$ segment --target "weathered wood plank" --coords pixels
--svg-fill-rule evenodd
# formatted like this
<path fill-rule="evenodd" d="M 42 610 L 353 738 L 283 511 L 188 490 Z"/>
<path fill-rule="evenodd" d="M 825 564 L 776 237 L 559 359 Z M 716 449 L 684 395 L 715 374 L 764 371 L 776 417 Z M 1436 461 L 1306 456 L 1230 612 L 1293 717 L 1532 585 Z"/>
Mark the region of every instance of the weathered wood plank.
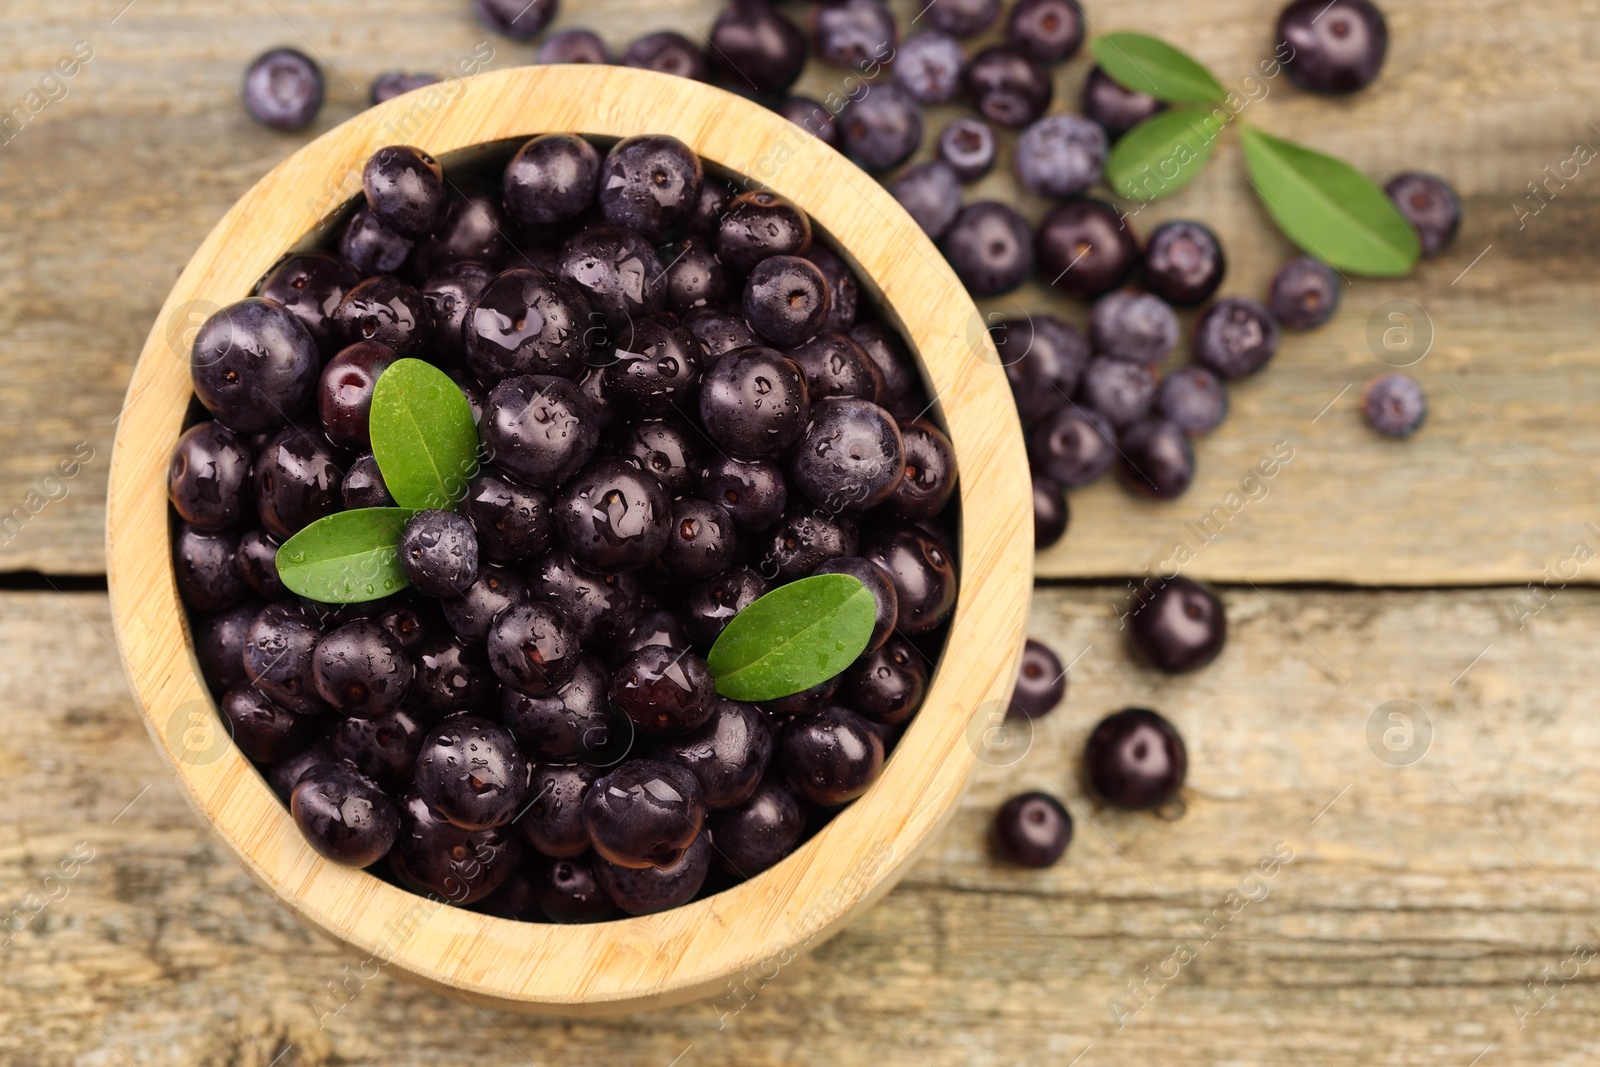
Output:
<path fill-rule="evenodd" d="M 292 1064 L 573 1061 L 650 1065 L 839 1063 L 987 1065 L 1078 1061 L 1373 1065 L 1467 1064 L 1492 1043 L 1481 1064 L 1582 1064 L 1597 1055 L 1595 962 L 1564 962 L 1600 947 L 1593 799 L 1600 784 L 1600 731 L 1587 686 L 1600 593 L 1564 592 L 1520 631 L 1502 590 L 1417 594 L 1226 591 L 1233 637 L 1218 664 L 1192 677 L 1165 679 L 1133 665 L 1120 645 L 1110 587 L 1040 590 L 1032 630 L 1076 663 L 1068 705 L 1044 721 L 1019 764 L 981 768 L 955 822 L 901 887 L 815 955 L 718 1002 L 602 1023 L 541 1022 L 475 1008 L 388 979 L 348 979 L 363 963 L 302 928 L 226 858 L 190 815 L 145 738 L 118 674 L 103 597 L 44 593 L 0 596 L 0 718 L 0 920 L 23 907 L 26 924 L 1 950 L 0 1061 L 22 1063 Z M 1173 821 L 1098 809 L 1076 783 L 1076 751 L 1100 713 L 1141 701 L 1165 710 L 1183 729 L 1193 765 L 1183 815 Z M 1045 873 L 1006 869 L 986 854 L 984 824 L 1006 794 L 1034 786 L 1058 792 L 1076 813 L 1079 833 L 1064 863 Z M 1372 709 L 1394 698 L 1421 704 L 1434 731 L 1427 753 L 1408 767 L 1379 762 L 1366 740 Z M 1107 1003 L 1166 962 L 1182 942 L 1196 955 L 1117 1029 Z M 1294 854 L 1271 878 L 1245 879 L 1274 848 Z M 71 878 L 47 879 L 53 867 L 93 848 Z M 341 1011 L 326 984 L 350 981 Z M 29 893 L 59 896 L 34 916 Z"/>
<path fill-rule="evenodd" d="M 1277 78 L 1244 117 L 1342 155 L 1379 177 L 1412 166 L 1447 174 L 1465 197 L 1468 217 L 1453 249 L 1406 281 L 1354 284 L 1336 321 L 1312 335 L 1290 338 L 1270 372 L 1234 390 L 1234 418 L 1200 447 L 1200 479 L 1178 504 L 1148 505 L 1108 483 L 1077 494 L 1070 538 L 1040 561 L 1041 574 L 1097 577 L 1123 575 L 1167 561 L 1180 539 L 1195 553 L 1192 572 L 1233 580 L 1298 580 L 1408 584 L 1526 582 L 1560 559 L 1594 516 L 1597 388 L 1592 233 L 1600 199 L 1585 167 L 1534 216 L 1525 186 L 1599 136 L 1583 117 L 1600 84 L 1591 56 L 1600 44 L 1600 5 L 1588 0 L 1536 6 L 1427 0 L 1390 10 L 1391 58 L 1376 87 L 1346 102 L 1309 98 Z M 267 4 L 142 0 L 121 16 L 106 0 L 20 0 L 7 6 L 8 49 L 0 61 L 5 107 L 15 105 L 76 39 L 90 42 L 96 57 L 0 153 L 0 341 L 6 368 L 0 391 L 0 519 L 21 506 L 30 517 L 0 536 L 0 568 L 91 574 L 102 570 L 101 519 L 109 444 L 133 358 L 170 280 L 210 226 L 246 187 L 304 139 L 254 128 L 237 103 L 237 81 L 250 55 L 275 43 L 314 47 L 328 62 L 329 100 L 315 133 L 356 112 L 372 76 L 387 67 L 440 68 L 487 38 L 462 1 L 398 0 L 378 24 L 356 0 Z M 1384 367 L 1367 347 L 1368 319 L 1396 298 L 1424 308 L 1437 334 L 1431 353 L 1414 369 L 1433 403 L 1427 429 L 1406 445 L 1380 441 L 1361 426 L 1354 403 L 1361 382 Z M 1214 224 L 1230 252 L 1229 292 L 1258 293 L 1288 250 L 1246 192 L 1236 145 L 1229 141 L 1203 177 L 1135 222 L 1188 214 Z M 1135 24 L 1179 41 L 1237 85 L 1266 50 L 1276 4 L 1230 0 L 1089 12 L 1101 29 Z M 568 0 L 562 24 L 594 23 L 618 43 L 647 28 L 706 29 L 718 5 L 712 0 Z M 1294 447 L 1296 459 L 1255 503 L 1227 496 L 1279 440 Z M 1079 319 L 1083 312 L 1031 288 L 986 310 L 1052 310 Z M 1224 535 L 1203 546 L 1185 524 L 1231 504 Z M 1062 106 L 1072 106 L 1088 60 L 1080 57 L 1058 73 Z M 79 448 L 93 457 L 60 486 L 45 477 Z M 532 48 L 496 39 L 494 66 L 528 61 Z M 824 97 L 843 75 L 814 67 L 802 88 Z M 973 195 L 1017 196 L 1005 166 Z M 896 0 L 905 22 L 920 5 Z M 930 133 L 955 111 L 930 116 Z"/>

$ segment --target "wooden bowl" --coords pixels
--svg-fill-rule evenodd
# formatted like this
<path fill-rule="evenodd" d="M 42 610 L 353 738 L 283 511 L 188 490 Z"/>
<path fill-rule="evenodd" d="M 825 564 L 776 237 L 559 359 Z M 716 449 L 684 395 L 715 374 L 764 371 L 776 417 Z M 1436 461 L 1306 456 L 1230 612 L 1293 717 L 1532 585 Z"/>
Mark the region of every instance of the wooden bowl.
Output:
<path fill-rule="evenodd" d="M 288 157 L 233 206 L 187 264 L 150 334 L 132 378 L 112 457 L 108 502 L 108 580 L 121 653 L 150 731 L 194 806 L 255 878 L 295 912 L 379 967 L 498 1006 L 555 1014 L 584 1014 L 664 1005 L 723 990 L 746 973 L 766 978 L 891 888 L 954 807 L 977 751 L 982 720 L 1004 712 L 1023 640 L 1032 578 L 1031 488 L 1014 405 L 978 312 L 940 254 L 879 184 L 803 130 L 752 102 L 695 82 L 617 67 L 539 66 L 500 71 L 417 91 L 362 113 Z M 910 340 L 949 429 L 960 469 L 962 587 L 947 646 L 925 702 L 872 788 L 782 863 L 735 888 L 661 914 L 581 926 L 518 923 L 430 901 L 323 858 L 305 843 L 283 804 L 222 729 L 195 655 L 172 571 L 165 477 L 192 393 L 188 361 L 194 331 L 212 311 L 244 297 L 279 257 L 331 223 L 358 190 L 361 165 L 380 146 L 408 142 L 449 161 L 477 146 L 559 131 L 613 138 L 646 133 L 673 134 L 707 159 L 790 198 L 804 208 Z"/>

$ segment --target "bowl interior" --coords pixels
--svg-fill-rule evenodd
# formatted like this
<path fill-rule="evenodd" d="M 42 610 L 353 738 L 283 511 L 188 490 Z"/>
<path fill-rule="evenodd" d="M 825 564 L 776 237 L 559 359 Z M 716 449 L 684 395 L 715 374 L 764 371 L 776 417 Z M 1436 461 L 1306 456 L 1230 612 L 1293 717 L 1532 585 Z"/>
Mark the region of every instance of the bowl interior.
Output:
<path fill-rule="evenodd" d="M 230 210 L 188 264 L 151 331 L 133 378 L 113 457 L 108 504 L 108 574 L 119 644 L 148 726 L 195 806 L 256 878 L 297 913 L 360 953 L 424 983 L 468 992 L 503 1006 L 558 1012 L 634 1008 L 708 993 L 742 970 L 773 965 L 830 935 L 853 909 L 887 891 L 954 805 L 978 747 L 972 726 L 1003 713 L 1022 640 L 1031 581 L 1031 490 L 1014 408 L 982 319 L 938 252 L 879 185 L 801 129 L 756 104 L 697 83 L 622 67 L 520 67 L 420 90 L 365 112 L 297 152 L 265 177 Z M 245 295 L 284 253 L 322 239 L 359 191 L 360 169 L 370 152 L 388 143 L 415 143 L 453 167 L 488 158 L 531 135 L 560 130 L 603 140 L 644 132 L 675 135 L 740 184 L 772 188 L 803 207 L 913 350 L 958 456 L 961 592 L 946 646 L 923 705 L 874 786 L 780 864 L 745 883 L 672 911 L 584 927 L 516 923 L 448 906 L 324 860 L 305 843 L 277 796 L 224 734 L 195 660 L 172 574 L 164 474 L 191 399 L 187 347 L 206 316 Z"/>

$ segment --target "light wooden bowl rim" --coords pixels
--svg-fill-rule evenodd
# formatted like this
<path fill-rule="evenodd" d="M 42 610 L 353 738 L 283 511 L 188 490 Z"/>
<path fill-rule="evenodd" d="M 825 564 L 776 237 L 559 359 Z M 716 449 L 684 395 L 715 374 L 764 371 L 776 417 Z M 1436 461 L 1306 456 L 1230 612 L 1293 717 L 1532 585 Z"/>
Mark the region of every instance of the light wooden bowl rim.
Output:
<path fill-rule="evenodd" d="M 955 806 L 977 751 L 973 738 L 1008 698 L 1024 634 L 1032 574 L 1031 488 L 1014 406 L 981 317 L 941 255 L 880 185 L 806 132 L 755 103 L 699 83 L 618 67 L 538 66 L 498 71 L 422 89 L 363 112 L 294 153 L 247 192 L 207 236 L 168 296 L 135 368 L 118 430 L 108 489 L 108 582 L 120 650 L 148 728 L 195 808 L 258 882 L 292 910 L 371 961 L 432 986 L 506 1008 L 568 1014 L 657 1006 L 719 991 L 744 973 L 765 976 L 838 930 L 850 913 L 888 891 Z M 559 131 L 614 138 L 643 133 L 675 135 L 710 160 L 786 196 L 807 210 L 905 330 L 943 411 L 961 469 L 961 593 L 946 651 L 923 706 L 875 786 L 784 862 L 735 888 L 670 912 L 582 927 L 518 923 L 437 904 L 322 858 L 303 841 L 282 803 L 220 728 L 192 648 L 171 568 L 165 472 L 192 394 L 187 361 L 194 329 L 211 311 L 244 297 L 278 258 L 332 219 L 359 188 L 360 167 L 373 150 L 407 142 L 441 157 L 479 145 Z"/>

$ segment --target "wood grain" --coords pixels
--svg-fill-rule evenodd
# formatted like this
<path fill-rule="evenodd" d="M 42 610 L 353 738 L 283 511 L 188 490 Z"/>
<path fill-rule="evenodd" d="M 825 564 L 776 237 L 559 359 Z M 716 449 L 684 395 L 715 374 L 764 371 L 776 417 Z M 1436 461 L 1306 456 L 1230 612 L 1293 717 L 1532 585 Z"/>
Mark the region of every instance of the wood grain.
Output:
<path fill-rule="evenodd" d="M 1109 606 L 1115 586 L 1040 590 L 1029 628 L 1075 664 L 1067 705 L 1040 723 L 1026 756 L 1012 767 L 981 766 L 953 821 L 901 886 L 812 956 L 713 1001 L 601 1022 L 541 1022 L 430 994 L 387 976 L 356 981 L 363 957 L 319 937 L 255 885 L 193 817 L 146 738 L 119 674 L 102 596 L 0 595 L 0 638 L 12 653 L 0 661 L 0 903 L 8 915 L 80 841 L 95 851 L 66 891 L 0 949 L 0 1063 L 128 1063 L 299 1067 L 355 1063 L 606 1063 L 644 1067 L 818 1063 L 987 1067 L 1079 1061 L 1079 1067 L 1125 1062 L 1366 1067 L 1467 1065 L 1492 1043 L 1480 1065 L 1583 1065 L 1595 1060 L 1596 962 L 1540 995 L 1550 1003 L 1535 1015 L 1526 983 L 1560 971 L 1577 946 L 1599 949 L 1600 878 L 1592 815 L 1600 757 L 1595 701 L 1572 694 L 1591 668 L 1600 594 L 1571 590 L 1518 631 L 1502 591 L 1403 594 L 1225 590 L 1233 637 L 1221 660 L 1194 677 L 1160 678 L 1129 662 Z M 1181 726 L 1192 758 L 1185 813 L 1174 821 L 1097 810 L 1076 782 L 1078 749 L 1099 715 L 1130 702 L 1160 707 Z M 1049 788 L 1075 812 L 1078 834 L 1062 865 L 1043 873 L 1008 869 L 986 853 L 983 828 L 1000 800 L 1021 788 Z M 1295 854 L 1172 981 L 1118 1031 L 1106 1003 L 1164 961 L 1281 841 Z M 1435 731 L 1427 753 L 1410 767 L 1386 766 L 1368 748 L 1365 726 L 1375 705 L 1396 698 L 1422 704 Z"/>
<path fill-rule="evenodd" d="M 1586 167 L 1535 216 L 1521 220 L 1513 209 L 1581 140 L 1600 145 L 1586 106 L 1600 90 L 1600 68 L 1581 59 L 1600 47 L 1600 7 L 1590 0 L 1528 6 L 1502 1 L 1417 0 L 1390 11 L 1391 58 L 1376 85 L 1348 101 L 1311 98 L 1276 80 L 1245 118 L 1343 156 L 1380 178 L 1410 166 L 1445 174 L 1464 196 L 1467 219 L 1453 249 L 1405 281 L 1353 284 L 1337 319 L 1317 333 L 1291 338 L 1269 372 L 1233 390 L 1234 417 L 1200 448 L 1200 478 L 1177 504 L 1147 505 L 1108 483 L 1077 494 L 1070 539 L 1040 560 L 1041 573 L 1063 576 L 1123 575 L 1161 564 L 1181 538 L 1197 550 L 1192 573 L 1232 579 L 1404 584 L 1519 583 L 1538 578 L 1594 517 L 1597 381 L 1593 224 L 1600 216 L 1600 187 Z M 112 24 L 113 0 L 17 0 L 7 6 L 8 39 L 0 76 L 8 108 L 79 38 L 91 42 L 97 57 L 0 154 L 7 196 L 0 208 L 0 327 L 8 372 L 0 382 L 0 516 L 24 505 L 55 465 L 85 442 L 95 453 L 63 499 L 47 503 L 14 536 L 0 535 L 0 568 L 95 574 L 102 568 L 101 519 L 110 440 L 134 356 L 171 280 L 216 219 L 258 177 L 308 138 L 255 128 L 236 101 L 240 70 L 255 52 L 280 42 L 316 50 L 328 66 L 329 101 L 312 134 L 359 111 L 371 77 L 393 66 L 440 70 L 488 39 L 462 0 L 395 0 L 379 22 L 361 2 L 141 0 Z M 1353 402 L 1362 382 L 1382 368 L 1366 344 L 1367 320 L 1392 298 L 1424 307 L 1437 333 L 1432 353 L 1414 370 L 1431 399 L 1430 424 L 1416 440 L 1397 446 L 1362 427 Z M 1229 291 L 1257 295 L 1289 249 L 1247 193 L 1236 143 L 1230 137 L 1198 181 L 1135 222 L 1182 215 L 1205 219 L 1221 233 L 1230 255 Z M 1179 41 L 1234 86 L 1266 52 L 1275 3 L 1245 0 L 1199 5 L 1162 1 L 1125 9 L 1088 9 L 1100 30 L 1137 26 Z M 568 0 L 561 25 L 595 24 L 618 45 L 649 28 L 703 32 L 715 17 L 716 0 Z M 1265 499 L 1241 508 L 1203 551 L 1185 525 L 1228 501 L 1258 457 L 1285 440 L 1299 457 Z M 1032 287 L 989 310 L 1051 311 L 1081 320 L 1082 309 Z M 1057 72 L 1058 107 L 1073 107 L 1088 60 L 1080 56 Z M 819 98 L 842 89 L 845 73 L 813 65 L 801 87 Z M 530 60 L 532 47 L 494 38 L 493 69 Z M 1018 197 L 1005 164 L 972 195 Z M 956 108 L 932 113 L 929 138 Z M 922 5 L 896 0 L 904 24 Z M 1023 200 L 1035 218 L 1045 205 Z"/>
<path fill-rule="evenodd" d="M 1002 713 L 1014 679 L 1032 581 L 1031 503 L 1021 440 L 1004 377 L 965 291 L 925 238 L 894 225 L 895 202 L 830 150 L 772 112 L 730 94 L 682 79 L 617 67 L 525 66 L 407 95 L 366 111 L 300 150 L 262 179 L 217 223 L 168 295 L 135 369 L 113 453 L 107 517 L 107 576 L 119 646 L 152 735 L 199 812 L 253 874 L 290 907 L 337 938 L 431 985 L 534 1011 L 591 1013 L 687 999 L 760 962 L 818 944 L 895 883 L 951 810 L 974 758 L 968 722 Z M 959 533 L 963 588 L 923 708 L 872 788 L 778 866 L 732 889 L 672 911 L 578 928 L 521 924 L 428 903 L 366 873 L 330 863 L 312 850 L 261 777 L 235 748 L 218 755 L 203 740 L 215 731 L 214 707 L 196 664 L 172 572 L 165 471 L 193 397 L 187 355 L 172 329 L 242 299 L 272 264 L 337 215 L 346 197 L 322 192 L 347 180 L 355 187 L 366 159 L 394 138 L 399 125 L 409 141 L 449 164 L 454 154 L 556 130 L 612 138 L 648 133 L 676 136 L 711 164 L 763 182 L 800 206 L 853 264 L 884 313 L 896 318 L 935 395 L 961 471 Z"/>

